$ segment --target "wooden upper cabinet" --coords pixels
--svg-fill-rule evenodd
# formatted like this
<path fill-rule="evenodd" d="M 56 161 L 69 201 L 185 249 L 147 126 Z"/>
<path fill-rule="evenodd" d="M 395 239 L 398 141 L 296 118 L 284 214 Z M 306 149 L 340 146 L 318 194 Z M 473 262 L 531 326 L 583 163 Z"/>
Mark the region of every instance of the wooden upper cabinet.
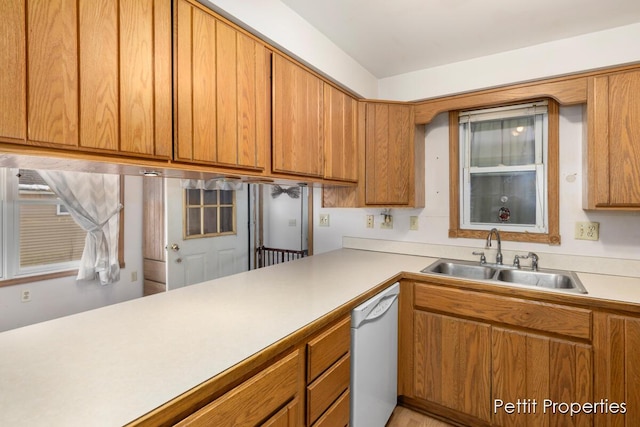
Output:
<path fill-rule="evenodd" d="M 365 205 L 379 205 L 424 207 L 424 126 L 416 127 L 414 123 L 412 105 L 396 103 L 367 102 L 366 107 L 365 142 Z"/>
<path fill-rule="evenodd" d="M 3 18 L 0 28 L 3 46 L 0 56 L 6 70 L 0 82 L 4 104 L 0 118 L 0 137 L 7 142 L 80 150 L 117 152 L 137 156 L 167 158 L 171 157 L 171 2 L 159 0 L 53 0 L 46 2 L 7 0 L 0 6 Z"/>
<path fill-rule="evenodd" d="M 175 112 L 176 116 L 175 153 L 176 160 L 218 165 L 245 169 L 264 170 L 266 153 L 270 139 L 270 53 L 261 43 L 227 23 L 215 17 L 203 7 L 183 0 L 176 2 L 174 25 L 175 41 Z"/>
<path fill-rule="evenodd" d="M 319 78 L 299 65 L 278 54 L 273 54 L 273 129 L 272 152 L 272 171 L 278 173 L 306 176 L 320 177 L 324 176 L 323 111 L 323 81 Z"/>
<path fill-rule="evenodd" d="M 324 178 L 331 179 L 356 182 L 358 178 L 358 156 L 357 123 L 358 104 L 356 99 L 324 82 L 324 141 L 325 153 Z"/>
<path fill-rule="evenodd" d="M 587 120 L 587 136 L 585 169 L 587 174 L 584 190 L 583 204 L 585 209 L 614 208 L 640 209 L 640 101 L 640 69 L 588 78 Z"/>

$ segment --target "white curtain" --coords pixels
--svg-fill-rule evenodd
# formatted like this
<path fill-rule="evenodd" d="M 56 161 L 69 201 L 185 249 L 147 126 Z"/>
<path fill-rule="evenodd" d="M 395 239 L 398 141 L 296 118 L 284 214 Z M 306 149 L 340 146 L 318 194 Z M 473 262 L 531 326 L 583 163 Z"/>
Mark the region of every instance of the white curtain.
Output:
<path fill-rule="evenodd" d="M 243 187 L 243 182 L 239 180 L 215 179 L 204 180 L 192 179 L 181 179 L 181 188 L 186 189 L 220 190 L 241 190 Z"/>
<path fill-rule="evenodd" d="M 80 264 L 77 280 L 99 280 L 100 284 L 105 285 L 117 282 L 120 277 L 120 269 L 118 257 L 119 222 L 119 212 L 123 207 L 120 203 L 120 176 L 104 174 L 49 171 L 38 171 L 50 188 L 62 201 L 74 219 L 87 233 L 84 249 Z"/>

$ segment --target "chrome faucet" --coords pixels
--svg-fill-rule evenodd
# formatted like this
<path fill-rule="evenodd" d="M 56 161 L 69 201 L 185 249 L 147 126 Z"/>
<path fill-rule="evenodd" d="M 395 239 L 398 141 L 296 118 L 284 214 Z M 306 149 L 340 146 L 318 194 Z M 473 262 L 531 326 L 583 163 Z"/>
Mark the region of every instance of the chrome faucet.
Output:
<path fill-rule="evenodd" d="M 496 238 L 497 242 L 498 248 L 496 256 L 496 264 L 501 265 L 503 264 L 503 256 L 501 250 L 501 240 L 499 232 L 500 231 L 496 228 L 492 228 L 489 232 L 486 242 L 486 247 L 491 247 L 492 239 L 492 235 L 495 233 Z"/>
<path fill-rule="evenodd" d="M 531 270 L 533 271 L 537 271 L 538 269 L 538 263 L 539 259 L 538 255 L 532 252 L 530 252 L 526 255 L 515 255 L 514 260 L 513 266 L 519 269 L 520 269 L 520 259 L 531 259 Z"/>

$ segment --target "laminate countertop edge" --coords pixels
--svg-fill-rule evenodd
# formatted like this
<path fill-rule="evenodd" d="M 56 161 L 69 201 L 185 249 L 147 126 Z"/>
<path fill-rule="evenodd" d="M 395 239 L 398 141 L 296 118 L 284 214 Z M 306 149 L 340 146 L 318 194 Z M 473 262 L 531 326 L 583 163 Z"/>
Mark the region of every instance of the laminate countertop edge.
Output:
<path fill-rule="evenodd" d="M 125 425 L 138 419 L 204 383 L 231 371 L 244 361 L 247 372 L 287 348 L 290 343 L 300 339 L 345 314 L 358 304 L 399 278 L 434 280 L 433 276 L 421 274 L 420 270 L 438 258 L 350 249 L 340 249 L 287 263 L 242 273 L 131 301 L 0 333 L 0 425 L 25 426 L 102 426 Z M 640 313 L 640 279 L 581 273 L 580 277 L 590 294 L 583 297 L 567 296 L 568 300 L 584 305 L 603 304 Z M 555 297 L 550 293 L 524 290 L 522 295 L 539 295 L 542 299 Z"/>

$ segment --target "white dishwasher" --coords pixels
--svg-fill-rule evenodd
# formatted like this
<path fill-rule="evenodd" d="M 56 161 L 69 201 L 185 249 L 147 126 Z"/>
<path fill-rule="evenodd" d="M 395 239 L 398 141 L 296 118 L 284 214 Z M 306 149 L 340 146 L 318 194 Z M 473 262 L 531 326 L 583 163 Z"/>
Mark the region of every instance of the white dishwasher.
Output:
<path fill-rule="evenodd" d="M 398 343 L 398 306 L 399 282 L 391 286 L 357 307 L 352 311 L 351 324 L 351 376 L 350 427 L 384 427 L 397 403 L 397 365 Z"/>

